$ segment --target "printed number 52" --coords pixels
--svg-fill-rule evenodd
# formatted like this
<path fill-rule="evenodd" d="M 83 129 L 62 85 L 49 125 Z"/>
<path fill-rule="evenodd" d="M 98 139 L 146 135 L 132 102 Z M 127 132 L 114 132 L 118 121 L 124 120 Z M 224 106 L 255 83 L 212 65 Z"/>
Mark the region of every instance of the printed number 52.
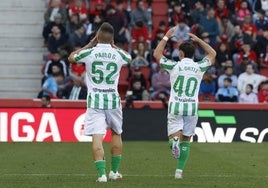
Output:
<path fill-rule="evenodd" d="M 105 75 L 105 74 L 100 67 L 101 67 L 105 66 L 103 63 L 103 62 L 96 61 L 92 63 L 92 73 L 94 76 L 92 78 L 93 82 L 97 84 L 99 84 L 103 82 L 104 81 L 108 84 L 114 84 L 115 81 L 111 79 L 114 74 L 116 74 L 116 73 L 118 69 L 117 64 L 113 62 L 109 63 L 106 65 L 105 70 L 110 71 L 109 74 Z"/>

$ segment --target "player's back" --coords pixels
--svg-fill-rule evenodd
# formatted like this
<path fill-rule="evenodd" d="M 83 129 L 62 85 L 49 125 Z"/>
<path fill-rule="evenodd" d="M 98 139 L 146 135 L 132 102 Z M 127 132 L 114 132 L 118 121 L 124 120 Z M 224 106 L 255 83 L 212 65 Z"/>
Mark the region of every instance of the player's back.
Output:
<path fill-rule="evenodd" d="M 169 100 L 170 105 L 170 109 L 174 114 L 187 115 L 196 115 L 197 111 L 198 101 L 198 94 L 200 86 L 201 81 L 204 73 L 207 70 L 208 66 L 202 67 L 202 65 L 206 59 L 199 62 L 195 62 L 189 58 L 183 58 L 182 60 L 176 63 L 176 64 L 170 72 L 171 89 L 170 102 Z"/>
<path fill-rule="evenodd" d="M 119 73 L 121 68 L 123 64 L 129 63 L 131 59 L 130 55 L 119 49 L 114 48 L 109 44 L 98 44 L 94 47 L 83 51 L 76 57 L 77 62 L 84 62 L 86 66 L 86 79 L 88 91 L 88 106 L 93 108 L 102 109 L 114 109 L 120 105 L 120 100 L 117 88 L 119 77 Z"/>

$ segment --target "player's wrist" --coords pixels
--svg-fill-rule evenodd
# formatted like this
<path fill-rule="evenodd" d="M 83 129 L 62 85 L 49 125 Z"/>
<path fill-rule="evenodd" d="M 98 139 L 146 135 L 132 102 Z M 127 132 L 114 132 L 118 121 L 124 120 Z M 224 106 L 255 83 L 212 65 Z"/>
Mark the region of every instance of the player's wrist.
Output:
<path fill-rule="evenodd" d="M 167 42 L 169 39 L 169 37 L 165 35 L 162 39 L 163 40 Z"/>

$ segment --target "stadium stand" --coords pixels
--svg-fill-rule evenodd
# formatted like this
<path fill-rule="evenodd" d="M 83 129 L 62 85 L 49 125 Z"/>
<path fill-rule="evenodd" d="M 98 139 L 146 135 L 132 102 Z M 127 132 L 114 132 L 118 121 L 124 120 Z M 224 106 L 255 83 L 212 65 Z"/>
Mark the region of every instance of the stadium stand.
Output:
<path fill-rule="evenodd" d="M 42 76 L 40 73 L 40 69 L 43 63 L 42 58 L 45 51 L 42 46 L 43 42 L 42 33 L 42 29 L 44 22 L 44 17 L 45 5 L 43 0 L 13 0 L 11 1 L 0 1 L 0 54 L 1 58 L 0 69 L 0 80 L 1 78 L 0 87 L 0 98 L 35 98 L 37 93 L 40 88 L 40 80 Z"/>
<path fill-rule="evenodd" d="M 143 0 L 144 7 L 152 19 L 143 25 L 148 31 L 148 38 L 142 41 L 146 45 L 146 49 L 149 55 L 145 57 L 149 64 L 141 67 L 141 71 L 144 75 L 147 85 L 146 89 L 151 92 L 151 77 L 158 70 L 154 70 L 154 60 L 152 56 L 154 48 L 161 39 L 167 28 L 161 28 L 157 26 L 162 22 L 169 26 L 173 26 L 177 24 L 182 20 L 186 21 L 185 25 L 190 27 L 191 31 L 209 43 L 214 44 L 218 54 L 216 60 L 216 65 L 210 68 L 207 72 L 213 75 L 213 81 L 217 83 L 218 78 L 223 72 L 225 66 L 233 66 L 236 76 L 245 71 L 248 63 L 244 63 L 243 58 L 247 57 L 254 66 L 255 73 L 268 77 L 268 18 L 266 17 L 268 10 L 265 5 L 261 5 L 258 0 L 254 1 L 226 1 L 222 0 L 214 1 L 206 1 L 202 0 L 192 1 L 182 0 L 178 1 L 170 0 Z M 51 59 L 52 55 L 49 52 L 47 47 L 49 47 L 42 37 L 42 31 L 47 22 L 53 18 L 45 15 L 47 9 L 52 5 L 54 0 L 14 0 L 10 1 L 0 1 L 0 24 L 3 29 L 0 30 L 0 54 L 2 58 L 0 65 L 0 76 L 1 80 L 0 85 L 0 98 L 36 98 L 37 94 L 41 87 L 41 81 L 42 75 L 41 70 L 45 62 Z M 123 4 L 123 11 L 128 20 L 127 41 L 120 46 L 131 53 L 136 50 L 137 43 L 141 42 L 139 36 L 134 43 L 134 37 L 130 35 L 135 28 L 131 26 L 131 12 L 137 9 L 137 4 L 138 0 L 89 0 L 81 0 L 82 4 L 83 10 L 80 14 L 81 20 L 76 21 L 83 25 L 86 31 L 81 30 L 81 34 L 87 35 L 86 37 L 87 41 L 79 41 L 70 47 L 67 38 L 70 37 L 70 30 L 74 31 L 78 23 L 70 23 L 72 13 L 78 11 L 74 6 L 75 2 L 81 1 L 67 0 L 55 0 L 61 2 L 61 13 L 66 12 L 67 20 L 66 29 L 66 46 L 56 49 L 68 67 L 67 56 L 72 50 L 83 46 L 82 42 L 88 42 L 102 21 L 105 21 L 105 15 L 110 8 L 119 4 Z M 123 67 L 120 74 L 119 87 L 119 91 L 122 99 L 125 99 L 125 95 L 130 86 L 130 82 L 129 77 L 133 74 L 135 67 Z M 212 39 L 209 28 L 203 27 L 201 23 L 209 21 L 196 19 L 209 14 L 214 21 L 212 25 L 219 25 L 219 31 L 217 36 Z M 178 60 L 178 56 L 177 43 L 169 41 L 164 52 L 165 56 Z M 248 10 L 240 21 L 236 19 L 238 13 L 242 6 L 241 2 L 245 3 Z M 197 61 L 202 59 L 205 55 L 200 48 L 197 48 L 194 58 Z M 199 95 L 200 101 L 214 101 L 215 97 L 212 95 Z M 257 31 L 256 36 L 249 32 L 250 27 L 257 26 Z M 158 31 L 160 38 L 155 38 Z M 51 14 L 56 13 L 51 10 Z M 253 59 L 251 54 L 255 54 Z M 64 17 L 63 13 L 60 17 Z M 220 47 L 225 45 L 225 48 Z"/>

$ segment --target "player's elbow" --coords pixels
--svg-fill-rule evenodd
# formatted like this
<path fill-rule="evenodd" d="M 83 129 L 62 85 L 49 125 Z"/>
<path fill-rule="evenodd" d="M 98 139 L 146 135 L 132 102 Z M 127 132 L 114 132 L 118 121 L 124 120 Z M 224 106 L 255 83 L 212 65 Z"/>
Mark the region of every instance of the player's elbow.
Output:
<path fill-rule="evenodd" d="M 74 57 L 73 54 L 70 54 L 68 58 L 69 63 L 75 63 Z"/>
<path fill-rule="evenodd" d="M 157 62 L 159 62 L 161 58 L 162 54 L 157 52 L 156 49 L 153 54 L 153 56 Z"/>

